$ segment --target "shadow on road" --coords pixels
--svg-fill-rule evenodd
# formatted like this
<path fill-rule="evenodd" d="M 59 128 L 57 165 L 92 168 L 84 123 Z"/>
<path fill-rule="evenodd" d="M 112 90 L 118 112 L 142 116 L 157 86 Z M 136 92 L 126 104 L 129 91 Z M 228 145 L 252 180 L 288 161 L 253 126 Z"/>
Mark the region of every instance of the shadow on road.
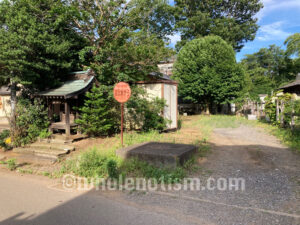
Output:
<path fill-rule="evenodd" d="M 182 194 L 201 199 L 208 199 L 209 201 L 196 201 L 181 199 L 180 195 L 176 198 L 167 197 L 154 194 L 122 194 L 129 204 L 105 197 L 93 190 L 53 208 L 39 215 L 34 215 L 24 218 L 26 209 L 0 222 L 0 225 L 82 225 L 99 224 L 103 225 L 134 224 L 216 224 L 278 224 L 292 225 L 299 224 L 300 214 L 299 210 L 300 202 L 296 192 L 299 187 L 300 171 L 299 161 L 300 156 L 284 148 L 259 145 L 212 145 L 212 151 L 202 165 L 203 169 L 211 170 L 210 177 L 242 177 L 246 179 L 246 190 L 238 192 L 220 191 L 187 192 Z M 269 210 L 275 213 L 244 209 L 241 207 L 249 207 Z M 275 212 L 282 212 L 288 215 L 283 215 Z M 5 203 L 0 204 L 5 208 Z M 43 201 L 43 195 L 39 201 Z M 33 202 L 38 200 L 33 198 Z M 24 204 L 16 202 L 15 204 Z"/>

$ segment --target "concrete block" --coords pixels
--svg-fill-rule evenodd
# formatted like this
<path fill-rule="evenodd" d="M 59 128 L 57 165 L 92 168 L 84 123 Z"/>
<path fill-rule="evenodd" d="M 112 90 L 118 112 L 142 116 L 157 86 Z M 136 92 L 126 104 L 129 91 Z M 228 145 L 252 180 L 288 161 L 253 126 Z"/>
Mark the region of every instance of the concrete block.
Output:
<path fill-rule="evenodd" d="M 124 159 L 133 158 L 137 158 L 159 167 L 163 167 L 174 168 L 179 165 L 183 165 L 185 161 L 191 158 L 191 157 L 196 151 L 197 147 L 193 145 L 179 144 L 168 143 L 152 142 L 145 143 L 131 146 L 121 149 L 117 150 L 117 155 Z"/>

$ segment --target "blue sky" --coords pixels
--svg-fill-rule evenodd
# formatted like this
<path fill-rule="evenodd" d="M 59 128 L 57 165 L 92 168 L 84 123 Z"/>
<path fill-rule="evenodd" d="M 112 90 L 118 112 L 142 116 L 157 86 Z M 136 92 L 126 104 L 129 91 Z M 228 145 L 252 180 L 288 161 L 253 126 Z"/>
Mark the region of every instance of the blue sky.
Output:
<path fill-rule="evenodd" d="M 300 0 L 262 0 L 264 7 L 256 16 L 258 19 L 258 24 L 260 27 L 256 35 L 255 40 L 251 42 L 247 42 L 244 47 L 236 56 L 237 60 L 239 61 L 243 58 L 245 54 L 251 54 L 258 51 L 260 48 L 267 47 L 272 44 L 275 44 L 285 49 L 284 40 L 290 35 L 294 33 L 300 32 Z M 171 38 L 171 45 L 169 46 L 174 46 L 177 41 L 181 39 L 178 33 L 169 38 Z M 169 4 L 173 4 L 173 0 L 171 0 Z"/>

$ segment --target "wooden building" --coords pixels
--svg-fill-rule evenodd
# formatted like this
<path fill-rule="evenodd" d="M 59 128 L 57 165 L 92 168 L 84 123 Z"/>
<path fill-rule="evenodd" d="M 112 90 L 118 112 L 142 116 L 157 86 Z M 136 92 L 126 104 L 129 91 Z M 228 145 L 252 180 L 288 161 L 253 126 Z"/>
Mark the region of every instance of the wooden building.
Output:
<path fill-rule="evenodd" d="M 39 93 L 38 96 L 43 98 L 46 100 L 48 108 L 48 113 L 51 120 L 50 130 L 64 130 L 68 137 L 71 133 L 71 129 L 76 128 L 75 120 L 78 116 L 77 111 L 73 108 L 80 106 L 83 102 L 83 98 L 85 93 L 91 89 L 93 84 L 96 80 L 94 74 L 92 70 L 86 70 L 88 71 L 83 71 L 71 73 L 66 81 L 60 86 L 56 88 L 44 91 Z"/>
<path fill-rule="evenodd" d="M 296 94 L 299 99 L 300 97 L 300 73 L 298 73 L 298 74 L 295 81 L 281 87 L 279 88 L 281 89 L 286 93 Z"/>

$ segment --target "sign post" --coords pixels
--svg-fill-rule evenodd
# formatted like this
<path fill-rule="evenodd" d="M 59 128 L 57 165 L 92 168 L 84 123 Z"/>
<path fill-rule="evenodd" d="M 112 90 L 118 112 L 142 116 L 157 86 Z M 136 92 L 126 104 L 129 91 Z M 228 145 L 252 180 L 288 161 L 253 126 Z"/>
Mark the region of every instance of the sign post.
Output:
<path fill-rule="evenodd" d="M 131 95 L 131 90 L 129 84 L 124 82 L 120 82 L 116 84 L 114 88 L 114 97 L 120 104 L 121 102 L 121 142 L 123 148 L 123 132 L 124 114 L 124 103 L 128 101 Z"/>

